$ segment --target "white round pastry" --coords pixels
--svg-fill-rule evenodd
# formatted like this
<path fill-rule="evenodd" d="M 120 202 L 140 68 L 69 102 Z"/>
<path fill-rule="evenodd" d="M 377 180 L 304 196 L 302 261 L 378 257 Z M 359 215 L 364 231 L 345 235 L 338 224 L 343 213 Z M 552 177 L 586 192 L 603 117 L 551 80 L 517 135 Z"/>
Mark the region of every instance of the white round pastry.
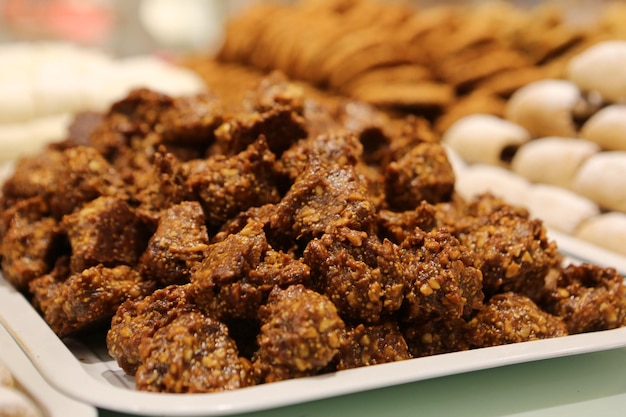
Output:
<path fill-rule="evenodd" d="M 588 115 L 595 111 L 596 105 L 588 102 L 583 98 L 579 89 L 573 82 L 567 80 L 553 79 L 546 79 L 530 83 L 517 90 L 508 100 L 505 109 L 505 116 L 509 121 L 519 124 L 529 131 L 535 137 L 550 136 L 573 137 L 577 136 L 577 130 L 573 120 L 573 114 Z"/>
<path fill-rule="evenodd" d="M 23 123 L 4 124 L 0 124 L 0 162 L 34 154 L 40 152 L 46 144 L 62 140 L 66 137 L 67 129 L 72 119 L 72 115 L 65 113 L 31 120 Z"/>
<path fill-rule="evenodd" d="M 11 124 L 29 121 L 30 119 L 71 112 L 87 110 L 96 111 L 106 111 L 112 103 L 123 98 L 134 88 L 146 87 L 174 96 L 194 94 L 205 90 L 206 86 L 200 77 L 194 72 L 150 55 L 132 57 L 121 59 L 115 59 L 99 51 L 62 42 L 26 42 L 8 46 L 0 46 L 0 124 Z"/>
<path fill-rule="evenodd" d="M 66 64 L 51 63 L 43 66 L 37 75 L 33 80 L 33 88 L 35 111 L 35 117 L 44 117 L 64 113 L 70 113 L 78 111 L 84 107 L 81 100 L 79 79 L 74 66 Z"/>
<path fill-rule="evenodd" d="M 446 153 L 447 158 L 452 168 L 454 173 L 457 177 L 461 175 L 463 171 L 467 168 L 468 165 L 458 153 L 452 148 L 448 145 L 442 142 L 442 145 Z"/>
<path fill-rule="evenodd" d="M 19 123 L 29 120 L 35 116 L 35 100 L 33 87 L 30 81 L 22 78 L 9 78 L 0 81 L 0 124 L 9 123 Z"/>
<path fill-rule="evenodd" d="M 153 56 L 138 56 L 129 58 L 120 61 L 117 78 L 128 92 L 133 88 L 144 87 L 170 95 L 175 96 L 195 94 L 206 90 L 205 85 L 201 78 L 190 70 L 175 66 Z"/>
<path fill-rule="evenodd" d="M 490 165 L 478 164 L 469 166 L 463 170 L 462 174 L 457 176 L 455 184 L 455 189 L 461 197 L 469 200 L 478 195 L 488 192 L 494 195 L 502 198 L 512 204 L 519 205 L 524 205 L 530 187 L 530 183 L 522 177 L 502 167 Z"/>
<path fill-rule="evenodd" d="M 17 41 L 15 42 L 7 42 L 0 44 L 0 63 L 5 64 L 0 67 L 0 75 L 20 73 L 28 69 L 32 69 L 34 61 L 33 62 L 32 44 L 28 42 L 21 42 Z"/>
<path fill-rule="evenodd" d="M 155 89 L 169 95 L 175 96 L 192 95 L 207 91 L 206 90 L 206 85 L 202 79 L 195 73 L 189 70 L 172 66 L 169 66 L 162 69 L 157 75 L 158 84 L 153 85 Z"/>
<path fill-rule="evenodd" d="M 7 387 L 0 386 L 0 417 L 42 417 L 42 413 L 40 411 L 28 397 L 16 389 Z"/>
<path fill-rule="evenodd" d="M 541 219 L 549 228 L 569 234 L 574 233 L 580 224 L 584 221 L 600 213 L 598 205 L 592 201 L 566 189 L 557 186 L 544 184 L 536 184 L 531 186 L 526 196 L 525 205 L 532 216 Z"/>
<path fill-rule="evenodd" d="M 104 65 L 96 69 L 82 73 L 79 79 L 79 92 L 84 108 L 80 110 L 88 111 L 103 112 L 107 111 L 112 103 L 122 97 L 128 90 L 119 88 L 120 82 L 117 80 L 118 76 L 117 66 L 112 61 L 108 65 Z"/>
<path fill-rule="evenodd" d="M 626 256 L 626 214 L 618 212 L 608 212 L 588 219 L 582 223 L 575 232 L 574 236 L 582 240 L 592 243 L 596 245 L 613 251 L 622 255 Z"/>
<path fill-rule="evenodd" d="M 567 69 L 567 77 L 582 90 L 590 92 L 594 91 L 599 93 L 605 101 L 616 102 L 626 100 L 626 66 L 626 40 L 610 40 L 601 42 L 592 46 L 575 56 L 569 61 Z"/>
<path fill-rule="evenodd" d="M 583 162 L 592 155 L 600 151 L 600 147 L 595 142 L 576 138 L 552 137 L 544 137 L 532 141 L 519 148 L 511 163 L 511 169 L 531 182 L 549 184 L 566 188 L 570 188 L 573 179 Z"/>
<path fill-rule="evenodd" d="M 25 149 L 28 150 L 31 138 L 30 128 L 28 123 L 13 123 L 4 125 L 0 123 L 0 162 L 7 161 L 18 157 L 23 153 Z"/>
<path fill-rule="evenodd" d="M 585 122 L 580 131 L 580 136 L 584 138 L 595 142 L 602 148 L 606 150 L 626 150 L 626 105 L 622 105 L 614 104 L 601 109 Z"/>
<path fill-rule="evenodd" d="M 178 48 L 207 48 L 212 51 L 218 50 L 223 37 L 222 24 L 225 17 L 225 7 L 221 1 L 192 0 L 179 0 L 175 2 L 168 0 L 141 0 L 138 6 L 138 16 L 144 29 L 160 44 Z"/>
<path fill-rule="evenodd" d="M 48 144 L 61 141 L 67 138 L 68 129 L 74 117 L 73 113 L 60 113 L 55 115 L 34 119 L 29 124 L 31 135 L 31 139 L 27 149 L 23 149 L 22 155 L 32 155 L 41 151 Z"/>
<path fill-rule="evenodd" d="M 596 202 L 600 207 L 605 209 L 626 212 L 626 151 L 606 151 L 597 153 L 587 159 L 578 171 L 572 183 L 572 189 L 576 192 Z"/>
<path fill-rule="evenodd" d="M 517 148 L 531 139 L 529 132 L 521 126 L 493 115 L 485 114 L 474 114 L 462 118 L 455 122 L 442 136 L 442 142 L 453 149 L 468 163 L 480 163 L 503 166 L 508 164 L 508 153 L 513 154 Z"/>
<path fill-rule="evenodd" d="M 106 111 L 110 105 L 126 96 L 131 90 L 139 88 L 146 88 L 173 96 L 191 95 L 206 91 L 206 86 L 200 77 L 190 70 L 178 67 L 153 56 L 138 56 L 117 61 L 115 65 L 108 66 L 84 77 L 82 92 L 84 96 L 85 109 L 96 111 Z"/>

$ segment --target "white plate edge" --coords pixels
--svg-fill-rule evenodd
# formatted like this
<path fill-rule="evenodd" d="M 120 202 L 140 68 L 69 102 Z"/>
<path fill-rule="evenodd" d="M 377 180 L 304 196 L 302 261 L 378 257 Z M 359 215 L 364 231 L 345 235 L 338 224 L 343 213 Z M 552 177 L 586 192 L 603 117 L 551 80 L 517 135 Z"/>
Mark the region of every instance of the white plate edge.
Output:
<path fill-rule="evenodd" d="M 586 242 L 566 234 L 548 228 L 548 235 L 549 239 L 555 241 L 559 250 L 562 254 L 571 256 L 581 261 L 596 264 L 605 267 L 613 267 L 621 274 L 626 276 L 626 257 L 588 242 Z"/>
<path fill-rule="evenodd" d="M 20 389 L 24 390 L 46 417 L 65 417 L 70 416 L 97 417 L 97 409 L 90 404 L 81 402 L 69 397 L 50 386 L 48 382 L 35 367 L 33 363 L 5 327 L 0 324 L 0 359 L 10 372 L 19 385 Z"/>

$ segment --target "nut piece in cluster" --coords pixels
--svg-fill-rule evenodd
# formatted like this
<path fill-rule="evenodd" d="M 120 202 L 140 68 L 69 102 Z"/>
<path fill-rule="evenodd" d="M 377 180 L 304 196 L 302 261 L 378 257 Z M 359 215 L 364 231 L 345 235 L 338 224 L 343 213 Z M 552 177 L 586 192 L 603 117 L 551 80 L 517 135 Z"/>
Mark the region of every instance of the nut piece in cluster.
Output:
<path fill-rule="evenodd" d="M 469 331 L 469 339 L 472 346 L 477 347 L 484 347 L 564 336 L 568 335 L 567 327 L 561 318 L 552 315 L 542 310 L 529 298 L 513 292 L 508 292 L 493 296 L 481 311 L 468 323 Z"/>
<path fill-rule="evenodd" d="M 383 323 L 375 325 L 365 325 L 361 324 L 347 331 L 347 342 L 345 346 L 342 350 L 338 360 L 337 369 L 340 370 L 404 360 L 412 358 L 407 345 L 397 323 L 393 321 L 387 321 Z"/>
<path fill-rule="evenodd" d="M 557 266 L 561 259 L 555 243 L 548 239 L 547 231 L 541 220 L 530 218 L 522 212 L 516 213 L 514 207 L 510 208 L 504 205 L 478 221 L 477 225 L 466 233 L 459 234 L 459 238 L 461 242 L 472 250 L 482 262 L 481 269 L 483 276 L 483 290 L 486 295 L 509 291 L 513 291 L 527 296 L 536 301 L 540 300 L 545 290 L 545 276 L 551 268 Z"/>
<path fill-rule="evenodd" d="M 437 206 L 423 201 L 413 210 L 400 212 L 384 209 L 379 210 L 378 214 L 379 220 L 379 235 L 390 240 L 395 243 L 399 244 L 412 234 L 416 228 L 425 231 L 430 231 L 438 226 L 436 215 L 437 215 Z"/>
<path fill-rule="evenodd" d="M 310 163 L 317 161 L 332 161 L 340 166 L 345 164 L 356 165 L 362 158 L 364 149 L 363 145 L 356 134 L 348 131 L 333 131 L 327 132 L 299 141 L 282 154 L 280 161 L 280 171 L 290 178 L 291 180 L 295 180 L 306 171 Z"/>
<path fill-rule="evenodd" d="M 155 130 L 160 133 L 162 142 L 168 144 L 182 146 L 206 146 L 214 140 L 214 131 L 222 122 L 222 112 L 221 103 L 212 95 L 205 93 L 194 95 L 187 95 L 174 98 L 160 113 Z"/>
<path fill-rule="evenodd" d="M 404 302 L 401 311 L 401 321 L 409 323 L 423 323 L 435 320 L 454 320 L 468 316 L 481 307 L 484 296 L 481 288 L 482 278 L 476 257 L 470 249 L 460 244 L 457 238 L 444 230 L 434 230 L 427 233 L 416 228 L 401 244 L 402 254 L 402 272 L 405 282 Z"/>
<path fill-rule="evenodd" d="M 83 204 L 100 196 L 115 196 L 124 199 L 127 195 L 122 178 L 103 157 L 95 149 L 84 146 L 77 146 L 63 150 L 56 150 L 51 148 L 39 155 L 19 160 L 16 164 L 13 175 L 2 185 L 2 193 L 5 198 L 23 199 L 30 197 L 40 196 L 46 204 L 50 212 L 57 218 L 72 212 Z"/>
<path fill-rule="evenodd" d="M 209 246 L 206 257 L 191 276 L 191 282 L 197 295 L 196 300 L 201 309 L 221 319 L 236 317 L 245 318 L 254 318 L 258 309 L 273 287 L 272 283 L 266 283 L 262 286 L 252 280 L 250 274 L 261 263 L 265 253 L 270 249 L 261 223 L 252 221 L 238 232 L 230 235 L 223 240 Z"/>
<path fill-rule="evenodd" d="M 263 304 L 274 287 L 286 288 L 290 285 L 309 282 L 310 268 L 300 260 L 280 251 L 273 250 L 267 241 L 262 222 L 255 220 L 249 220 L 248 224 L 242 229 L 209 246 L 206 257 L 191 276 L 191 282 L 194 289 L 196 302 L 203 311 L 224 320 L 233 318 L 256 319 L 258 308 Z"/>
<path fill-rule="evenodd" d="M 63 235 L 58 223 L 55 219 L 47 216 L 47 206 L 40 197 L 32 197 L 25 200 L 20 200 L 11 207 L 3 211 L 0 217 L 0 258 L 2 273 L 7 280 L 18 289 L 22 290 L 28 287 L 29 282 L 45 274 L 51 270 L 54 259 L 66 249 L 63 243 Z"/>
<path fill-rule="evenodd" d="M 467 329 L 467 322 L 463 319 L 442 319 L 429 321 L 422 323 L 402 323 L 402 333 L 407 343 L 410 354 L 415 358 L 435 355 L 445 353 L 464 351 L 470 348 Z"/>
<path fill-rule="evenodd" d="M 345 342 L 345 326 L 332 302 L 325 296 L 298 284 L 283 290 L 276 287 L 271 293 L 267 303 L 260 309 L 259 313 L 262 324 L 258 340 L 259 348 L 254 357 L 254 365 L 257 376 L 261 382 L 271 382 L 321 373 L 335 359 Z"/>
<path fill-rule="evenodd" d="M 3 182 L 1 188 L 1 193 L 3 200 L 7 199 L 16 200 L 39 196 L 43 199 L 54 192 L 57 179 L 57 174 L 52 167 L 56 165 L 65 163 L 64 154 L 60 151 L 51 150 L 31 157 L 24 157 L 4 166 L 3 171 Z M 2 204 L 10 204 L 10 200 L 6 200 Z"/>
<path fill-rule="evenodd" d="M 162 289 L 157 290 L 144 298 L 128 300 L 121 304 L 112 319 L 110 328 L 107 333 L 106 342 L 109 354 L 115 359 L 120 367 L 129 375 L 135 375 L 137 369 L 140 364 L 139 345 L 142 339 L 146 337 L 152 337 L 157 330 L 168 324 L 180 316 L 196 309 L 190 289 L 190 285 L 171 285 Z"/>
<path fill-rule="evenodd" d="M 304 252 L 304 261 L 311 267 L 312 279 L 316 289 L 330 298 L 343 318 L 356 322 L 379 323 L 383 317 L 391 315 L 402 306 L 404 284 L 400 262 L 400 252 L 398 246 L 387 240 L 381 241 L 363 231 L 357 231 L 347 228 L 339 228 L 309 242 Z"/>
<path fill-rule="evenodd" d="M 550 136 L 577 137 L 577 121 L 589 117 L 596 109 L 596 104 L 586 100 L 576 84 L 568 80 L 550 79 L 545 79 L 528 84 L 518 90 L 512 95 L 507 103 L 505 111 L 505 117 L 512 122 L 521 125 L 535 137 Z"/>
<path fill-rule="evenodd" d="M 137 370 L 135 382 L 138 390 L 155 392 L 186 393 L 219 392 L 241 388 L 253 385 L 250 361 L 239 356 L 236 344 L 230 336 L 225 324 L 196 312 L 190 312 L 180 316 L 170 323 L 156 331 L 152 337 L 142 339 L 139 346 L 140 359 L 142 363 Z"/>
<path fill-rule="evenodd" d="M 70 148 L 62 152 L 62 160 L 59 164 L 55 164 L 50 167 L 55 178 L 49 201 L 51 211 L 57 216 L 71 213 L 84 204 L 100 196 L 113 196 L 120 199 L 125 199 L 127 195 L 122 179 L 118 172 L 114 170 L 104 157 L 91 147 L 78 146 L 74 148 Z"/>
<path fill-rule="evenodd" d="M 287 148 L 297 141 L 306 137 L 308 133 L 305 124 L 304 119 L 291 108 L 286 106 L 281 106 L 262 112 L 241 113 L 226 121 L 215 130 L 216 140 L 210 151 L 214 154 L 233 155 L 243 151 L 262 135 L 266 138 L 270 150 L 277 155 L 281 155 Z"/>
<path fill-rule="evenodd" d="M 82 330 L 88 329 L 107 321 L 112 318 L 120 304 L 129 299 L 138 299 L 151 293 L 155 288 L 155 283 L 151 281 L 144 281 L 137 271 L 125 265 L 108 268 L 100 264 L 78 273 L 73 274 L 66 278 L 67 266 L 58 266 L 49 274 L 36 279 L 30 282 L 29 289 L 33 296 L 33 303 L 43 314 L 45 320 L 60 338 Z"/>
<path fill-rule="evenodd" d="M 185 186 L 191 190 L 190 199 L 199 201 L 205 213 L 207 224 L 210 228 L 218 228 L 239 213 L 249 208 L 279 201 L 280 195 L 277 186 L 276 176 L 274 172 L 275 156 L 268 148 L 268 144 L 263 135 L 256 140 L 243 151 L 233 156 L 215 155 L 206 159 L 192 161 L 189 165 L 189 175 L 186 180 Z"/>
<path fill-rule="evenodd" d="M 391 207 L 399 211 L 414 209 L 424 200 L 432 204 L 449 201 L 454 189 L 455 176 L 445 150 L 439 143 L 430 143 L 426 142 L 417 145 L 397 161 L 392 162 L 385 168 L 385 193 L 387 201 Z"/>
<path fill-rule="evenodd" d="M 571 334 L 611 329 L 623 326 L 626 321 L 626 287 L 623 282 L 623 277 L 614 268 L 606 268 L 589 264 L 581 264 L 579 265 L 569 265 L 561 271 L 556 281 L 556 287 L 547 295 L 545 305 L 546 310 L 562 318 Z"/>
<path fill-rule="evenodd" d="M 626 99 L 626 74 L 623 69 L 626 64 L 626 40 L 611 40 L 602 42 L 592 46 L 571 59 L 567 68 L 567 77 L 583 91 L 599 93 L 606 102 L 618 102 Z"/>
<path fill-rule="evenodd" d="M 170 206 L 189 199 L 188 190 L 185 183 L 188 172 L 188 164 L 183 162 L 172 153 L 168 152 L 164 146 L 159 146 L 152 157 L 150 164 L 143 169 L 137 169 L 133 170 L 134 183 L 132 187 L 133 200 L 136 206 L 135 211 L 142 221 L 152 228 L 156 228 L 160 217 Z"/>
<path fill-rule="evenodd" d="M 300 115 L 304 112 L 306 98 L 302 87 L 289 81 L 287 77 L 279 71 L 273 71 L 265 77 L 260 80 L 255 92 L 255 100 L 251 106 L 256 110 L 261 112 L 271 110 L 275 108 L 286 108 Z"/>
<path fill-rule="evenodd" d="M 314 162 L 310 163 L 306 171 L 299 176 L 283 198 L 276 206 L 276 210 L 271 219 L 271 226 L 288 235 L 293 236 L 297 239 L 308 239 L 321 236 L 325 231 L 340 227 L 346 227 L 356 230 L 372 231 L 376 218 L 375 207 L 369 196 L 366 183 L 358 174 L 354 166 L 347 164 L 339 166 L 332 161 L 327 163 Z"/>
<path fill-rule="evenodd" d="M 151 237 L 145 250 L 139 260 L 139 270 L 142 275 L 165 284 L 181 284 L 189 281 L 190 272 L 196 265 L 200 263 L 206 254 L 209 242 L 208 234 L 204 221 L 204 215 L 199 202 L 182 202 L 167 209 L 160 219 L 155 234 Z"/>
<path fill-rule="evenodd" d="M 79 272 L 87 268 L 100 264 L 109 266 L 118 264 L 135 265 L 144 246 L 145 245 L 139 220 L 130 206 L 124 200 L 117 197 L 98 197 L 87 203 L 78 210 L 63 217 L 61 224 L 68 236 L 72 251 L 70 266 L 72 272 Z"/>

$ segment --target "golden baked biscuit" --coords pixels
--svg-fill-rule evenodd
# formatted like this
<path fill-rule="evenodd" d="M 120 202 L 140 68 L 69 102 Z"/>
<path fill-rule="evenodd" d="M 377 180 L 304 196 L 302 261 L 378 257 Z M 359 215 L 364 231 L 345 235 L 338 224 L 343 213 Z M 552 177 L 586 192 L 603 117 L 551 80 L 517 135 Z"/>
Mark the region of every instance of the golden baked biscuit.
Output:
<path fill-rule="evenodd" d="M 376 45 L 361 51 L 353 57 L 350 61 L 345 61 L 332 72 L 328 81 L 329 85 L 334 88 L 338 88 L 347 83 L 355 77 L 373 68 L 395 65 L 402 65 L 412 63 L 406 54 L 406 50 L 409 49 L 409 45 L 402 43 L 396 43 L 394 42 L 383 45 Z"/>
<path fill-rule="evenodd" d="M 436 131 L 440 133 L 444 132 L 457 121 L 466 116 L 474 114 L 490 114 L 496 116 L 503 116 L 506 104 L 506 100 L 494 94 L 484 93 L 486 92 L 478 91 L 456 100 L 444 109 L 443 113 L 437 120 L 435 124 Z"/>
<path fill-rule="evenodd" d="M 403 64 L 399 65 L 387 66 L 377 68 L 373 68 L 362 73 L 354 77 L 349 81 L 343 85 L 339 87 L 340 91 L 350 94 L 361 86 L 371 84 L 380 84 L 396 82 L 415 83 L 434 79 L 434 75 L 430 69 L 420 64 Z"/>
<path fill-rule="evenodd" d="M 448 105 L 454 101 L 454 91 L 450 85 L 436 82 L 425 81 L 418 83 L 398 83 L 388 84 L 388 83 L 364 85 L 354 91 L 353 95 L 356 99 L 364 101 L 371 104 L 386 107 L 417 108 L 442 108 Z"/>
<path fill-rule="evenodd" d="M 529 59 L 517 51 L 509 49 L 500 48 L 494 50 L 487 54 L 479 54 L 468 59 L 459 59 L 446 62 L 446 66 L 442 67 L 441 71 L 445 80 L 460 90 L 467 91 L 474 84 L 489 77 L 508 70 L 518 69 L 528 67 L 530 63 Z"/>
<path fill-rule="evenodd" d="M 524 67 L 509 69 L 493 74 L 487 78 L 477 83 L 475 91 L 483 92 L 487 94 L 496 95 L 507 98 L 517 90 L 525 85 L 538 80 L 546 78 L 552 78 L 550 72 L 543 67 L 535 66 L 524 66 Z"/>

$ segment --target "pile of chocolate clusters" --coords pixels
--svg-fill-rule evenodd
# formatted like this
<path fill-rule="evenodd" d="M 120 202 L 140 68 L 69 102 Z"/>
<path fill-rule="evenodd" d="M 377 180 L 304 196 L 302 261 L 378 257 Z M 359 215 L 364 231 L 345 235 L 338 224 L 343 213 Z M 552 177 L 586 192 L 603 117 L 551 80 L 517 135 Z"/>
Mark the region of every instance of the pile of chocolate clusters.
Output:
<path fill-rule="evenodd" d="M 385 115 L 360 102 L 340 99 L 323 103 L 304 94 L 302 90 L 278 74 L 270 74 L 248 94 L 237 112 L 226 111 L 217 97 L 207 94 L 175 98 L 148 90 L 135 90 L 103 114 L 78 114 L 64 141 L 50 145 L 43 153 L 18 161 L 14 175 L 4 183 L 0 200 L 0 250 L 2 274 L 14 286 L 25 293 L 59 337 L 80 337 L 86 332 L 105 327 L 108 350 L 141 390 L 164 392 L 212 392 L 436 354 L 614 328 L 626 324 L 626 287 L 616 270 L 588 264 L 567 265 L 539 220 L 531 218 L 526 210 L 489 195 L 465 202 L 455 191 L 455 177 L 445 151 L 426 121 L 413 115 L 392 123 Z"/>

